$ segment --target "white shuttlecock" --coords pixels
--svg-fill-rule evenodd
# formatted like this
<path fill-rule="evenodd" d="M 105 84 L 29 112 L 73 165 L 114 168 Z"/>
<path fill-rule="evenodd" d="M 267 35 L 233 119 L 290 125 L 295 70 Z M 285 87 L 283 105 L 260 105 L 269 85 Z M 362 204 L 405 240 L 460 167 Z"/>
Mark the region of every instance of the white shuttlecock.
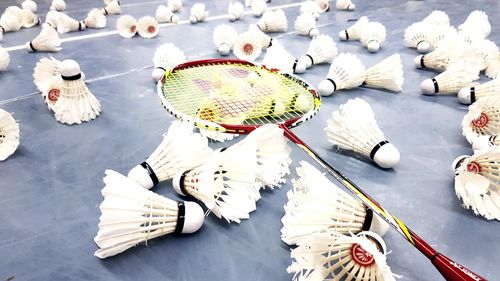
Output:
<path fill-rule="evenodd" d="M 8 13 L 4 13 L 0 18 L 0 40 L 2 39 L 3 35 L 3 33 L 19 31 L 20 30 L 22 26 L 22 22 L 19 21 L 16 16 Z"/>
<path fill-rule="evenodd" d="M 26 43 L 26 49 L 30 52 L 57 52 L 61 50 L 61 41 L 59 35 L 55 29 L 49 26 L 43 26 L 41 31 L 38 36 L 31 41 Z"/>
<path fill-rule="evenodd" d="M 23 19 L 22 24 L 24 28 L 30 28 L 39 25 L 41 22 L 40 18 L 37 17 L 37 15 L 29 10 L 25 9 L 22 10 Z"/>
<path fill-rule="evenodd" d="M 102 259 L 119 254 L 140 243 L 171 233 L 194 233 L 201 227 L 204 221 L 203 209 L 195 202 L 174 201 L 145 189 L 126 177 L 112 170 L 106 170 L 104 180 L 105 186 L 101 192 L 104 198 L 103 202 L 99 206 L 101 213 L 98 232 L 94 239 L 99 248 L 94 255 Z"/>
<path fill-rule="evenodd" d="M 179 21 L 179 17 L 172 12 L 167 6 L 163 5 L 159 5 L 156 10 L 155 15 L 156 20 L 161 23 L 172 23 L 177 24 Z"/>
<path fill-rule="evenodd" d="M 369 52 L 377 52 L 380 48 L 381 44 L 385 41 L 386 37 L 386 28 L 381 23 L 375 22 L 370 22 L 365 25 L 361 31 L 360 40 L 363 45 L 367 48 Z"/>
<path fill-rule="evenodd" d="M 394 54 L 375 65 L 367 69 L 364 73 L 364 85 L 368 87 L 386 89 L 395 92 L 401 92 L 404 80 L 403 71 L 403 67 L 400 55 L 398 54 Z"/>
<path fill-rule="evenodd" d="M 107 24 L 107 20 L 105 15 L 103 15 L 101 11 L 99 9 L 95 8 L 90 11 L 89 12 L 83 22 L 88 27 L 86 28 L 98 29 L 105 28 Z"/>
<path fill-rule="evenodd" d="M 318 64 L 331 63 L 337 54 L 337 48 L 335 43 L 333 39 L 329 36 L 324 34 L 320 34 L 311 40 L 307 51 L 305 55 L 299 58 L 296 69 L 305 69 L 309 68 L 313 65 Z"/>
<path fill-rule="evenodd" d="M 330 181 L 318 170 L 306 161 L 300 161 L 301 166 L 297 168 L 298 179 L 293 181 L 293 188 L 287 193 L 288 201 L 284 207 L 286 213 L 281 220 L 283 226 L 281 230 L 281 239 L 289 245 L 295 245 L 300 240 L 308 237 L 311 233 L 315 233 L 327 230 L 332 230 L 343 234 L 358 233 L 362 231 L 373 231 L 380 235 L 384 235 L 389 230 L 389 225 L 375 214 L 358 200 L 354 198 L 345 192 L 339 187 Z"/>
<path fill-rule="evenodd" d="M 458 97 L 459 101 L 463 104 L 470 104 L 474 103 L 478 99 L 492 96 L 496 96 L 500 99 L 500 77 L 498 78 L 482 84 L 470 87 L 466 87 L 462 89 L 458 92 Z"/>
<path fill-rule="evenodd" d="M 221 24 L 216 27 L 213 32 L 213 42 L 216 48 L 218 53 L 224 56 L 229 55 L 231 51 L 238 36 L 237 32 L 232 26 Z"/>
<path fill-rule="evenodd" d="M 50 8 L 51 10 L 62 11 L 66 9 L 66 4 L 64 0 L 53 0 L 51 5 Z"/>
<path fill-rule="evenodd" d="M 315 0 L 315 1 L 319 8 L 321 13 L 324 13 L 330 10 L 330 0 Z"/>
<path fill-rule="evenodd" d="M 205 21 L 209 14 L 208 10 L 206 10 L 206 7 L 204 3 L 195 3 L 192 7 L 190 12 L 190 16 L 189 20 L 191 24 L 196 24 L 196 23 Z"/>
<path fill-rule="evenodd" d="M 303 2 L 300 7 L 300 14 L 310 14 L 317 20 L 319 19 L 320 15 L 320 9 L 318 5 L 315 1 L 308 0 L 308 1 Z"/>
<path fill-rule="evenodd" d="M 159 183 L 173 178 L 176 173 L 194 168 L 206 162 L 213 151 L 208 146 L 208 140 L 199 134 L 193 132 L 193 125 L 179 121 L 174 121 L 170 126 L 161 143 L 146 160 L 129 171 L 128 177 L 146 189 L 150 189 Z"/>
<path fill-rule="evenodd" d="M 447 67 L 447 70 L 439 74 L 433 78 L 424 80 L 421 84 L 421 90 L 424 95 L 434 95 L 438 93 L 443 94 L 454 94 L 463 88 L 473 85 L 473 81 L 477 80 L 480 69 L 479 65 L 473 62 L 464 62 L 458 61 Z"/>
<path fill-rule="evenodd" d="M 42 58 L 36 65 L 34 69 L 33 77 L 34 79 L 34 83 L 40 92 L 46 92 L 47 88 L 49 84 L 55 77 L 60 75 L 60 66 L 61 62 L 51 57 L 52 58 Z"/>
<path fill-rule="evenodd" d="M 159 81 L 163 77 L 166 72 L 170 72 L 172 69 L 178 65 L 186 62 L 186 57 L 182 51 L 172 43 L 165 43 L 157 48 L 154 55 L 153 59 L 154 69 L 152 73 L 152 77 L 155 82 Z"/>
<path fill-rule="evenodd" d="M 43 25 L 48 25 L 54 28 L 55 29 L 57 29 L 58 19 L 61 13 L 62 12 L 54 11 L 56 10 L 52 10 L 48 12 L 47 13 L 45 19 L 45 24 Z"/>
<path fill-rule="evenodd" d="M 4 14 L 9 14 L 16 17 L 17 21 L 22 23 L 23 21 L 22 10 L 20 7 L 16 6 L 9 6 L 5 9 Z"/>
<path fill-rule="evenodd" d="M 489 78 L 493 79 L 500 78 L 499 71 L 500 73 L 500 55 L 495 58 L 491 60 L 485 71 L 485 75 Z"/>
<path fill-rule="evenodd" d="M 19 126 L 15 119 L 13 118 L 11 114 L 4 110 L 0 108 L 0 161 L 4 161 L 16 151 L 18 147 L 20 142 L 19 138 L 20 132 Z"/>
<path fill-rule="evenodd" d="M 118 0 L 113 0 L 107 4 L 105 8 L 102 9 L 102 13 L 105 15 L 114 15 L 121 14 L 121 10 L 120 3 Z"/>
<path fill-rule="evenodd" d="M 337 51 L 336 44 L 330 36 L 323 34 L 321 34 L 312 39 L 305 55 L 299 58 L 296 69 L 297 74 L 301 70 L 309 68 L 315 64 L 332 63 L 333 59 L 337 55 Z"/>
<path fill-rule="evenodd" d="M 183 4 L 182 0 L 168 0 L 168 2 L 167 6 L 171 11 L 175 13 L 180 11 L 182 9 L 183 5 Z"/>
<path fill-rule="evenodd" d="M 338 111 L 333 112 L 325 130 L 329 142 L 339 147 L 339 148 L 353 151 L 370 158 L 378 165 L 383 168 L 392 168 L 400 161 L 400 154 L 397 148 L 387 140 L 377 123 L 373 112 L 369 104 L 360 98 L 356 98 L 348 101 L 339 107 Z"/>
<path fill-rule="evenodd" d="M 253 0 L 251 4 L 251 11 L 254 17 L 261 17 L 264 13 L 266 11 L 267 7 L 266 1 L 262 0 Z"/>
<path fill-rule="evenodd" d="M 235 43 L 234 42 L 233 52 L 236 57 L 242 60 L 250 61 L 254 61 L 261 54 L 262 50 L 261 42 L 258 37 L 256 33 L 248 31 L 240 34 L 238 36 Z"/>
<path fill-rule="evenodd" d="M 369 21 L 369 19 L 365 16 L 360 17 L 355 24 L 344 30 L 339 32 L 339 36 L 340 40 L 359 40 L 360 38 L 361 32 Z"/>
<path fill-rule="evenodd" d="M 455 170 L 455 190 L 457 197 L 463 201 L 463 207 L 466 209 L 471 209 L 476 215 L 480 215 L 489 220 L 495 219 L 500 221 L 500 190 L 498 170 L 500 169 L 500 147 L 496 146 L 485 150 L 476 151 L 473 156 L 463 155 L 454 160 L 453 167 Z"/>
<path fill-rule="evenodd" d="M 356 6 L 351 0 L 336 0 L 336 9 L 339 10 L 344 10 L 351 11 L 355 10 Z"/>
<path fill-rule="evenodd" d="M 274 11 L 266 11 L 256 25 L 265 33 L 280 32 L 285 32 L 288 26 L 288 22 L 285 14 L 282 8 Z"/>
<path fill-rule="evenodd" d="M 283 129 L 277 125 L 269 124 L 260 127 L 251 132 L 244 141 L 255 141 L 257 145 L 257 160 L 258 164 L 257 175 L 257 186 L 273 188 L 286 181 L 284 177 L 290 173 L 289 167 L 292 162 L 290 157 L 291 149 L 288 144 L 288 140 L 284 135 Z"/>
<path fill-rule="evenodd" d="M 42 93 L 50 110 L 54 112 L 55 117 L 58 122 L 71 125 L 93 120 L 100 114 L 101 110 L 99 102 L 87 87 L 84 80 L 83 80 L 79 64 L 73 60 L 65 60 L 60 63 L 60 76 L 53 79 L 48 85 L 45 91 Z"/>
<path fill-rule="evenodd" d="M 3 48 L 0 45 L 0 71 L 5 71 L 8 66 L 10 62 L 10 56 L 7 50 Z"/>
<path fill-rule="evenodd" d="M 63 13 L 59 13 L 59 15 L 57 19 L 57 31 L 62 34 L 69 32 L 81 31 L 86 29 L 86 26 L 84 22 L 76 20 L 67 15 Z"/>
<path fill-rule="evenodd" d="M 478 38 L 485 39 L 490 34 L 491 30 L 491 26 L 487 16 L 485 12 L 476 10 L 476 11 L 471 12 L 467 18 L 464 23 L 458 26 L 458 30 L 463 33 L 471 35 Z"/>
<path fill-rule="evenodd" d="M 432 47 L 430 43 L 430 38 L 433 30 L 432 26 L 422 22 L 418 22 L 411 25 L 405 30 L 404 35 L 404 41 L 406 46 L 410 48 L 415 48 L 418 52 L 423 53 L 427 53 Z"/>
<path fill-rule="evenodd" d="M 440 10 L 435 10 L 431 13 L 421 21 L 425 23 L 434 26 L 450 26 L 450 21 L 448 15 L 444 12 Z"/>
<path fill-rule="evenodd" d="M 448 40 L 452 40 L 452 38 L 456 38 L 458 35 L 457 29 L 452 26 L 447 26 L 441 25 L 443 26 L 433 26 L 429 37 L 429 42 L 434 50 L 435 49 L 439 47 L 440 47 L 442 42 L 446 42 Z"/>
<path fill-rule="evenodd" d="M 266 49 L 272 45 L 272 38 L 261 30 L 257 25 L 253 24 L 251 24 L 248 31 L 255 34 L 259 41 L 262 49 Z"/>
<path fill-rule="evenodd" d="M 492 61 L 493 61 L 500 55 L 499 48 L 495 43 L 489 40 L 478 40 L 472 44 L 475 52 L 479 58 L 481 65 L 480 69 L 485 70 L 489 65 Z"/>
<path fill-rule="evenodd" d="M 269 69 L 277 69 L 285 73 L 291 74 L 296 72 L 299 73 L 303 73 L 305 70 L 305 65 L 302 65 L 303 68 L 297 70 L 297 59 L 284 48 L 278 41 L 274 40 L 272 46 L 268 48 L 266 53 L 262 61 L 262 65 L 264 65 Z"/>
<path fill-rule="evenodd" d="M 153 38 L 157 36 L 159 32 L 159 26 L 158 22 L 154 17 L 148 16 L 144 16 L 139 19 L 137 23 L 137 31 L 140 36 L 148 39 Z"/>
<path fill-rule="evenodd" d="M 31 12 L 36 13 L 37 11 L 37 3 L 31 0 L 24 0 L 21 5 L 22 9 L 30 10 Z"/>
<path fill-rule="evenodd" d="M 214 151 L 211 158 L 201 166 L 188 171 L 183 171 L 177 174 L 173 180 L 173 186 L 176 192 L 181 195 L 194 197 L 199 200 L 213 213 L 219 218 L 223 218 L 228 222 L 235 222 L 239 223 L 242 219 L 249 219 L 249 213 L 256 209 L 256 202 L 260 197 L 259 190 L 256 179 L 257 164 L 256 149 L 256 142 L 245 142 L 244 145 L 239 143 L 226 149 Z"/>
<path fill-rule="evenodd" d="M 244 8 L 243 4 L 237 1 L 235 2 L 231 2 L 228 7 L 228 13 L 230 22 L 231 21 L 235 21 L 239 19 L 240 19 L 244 12 Z"/>
<path fill-rule="evenodd" d="M 500 99 L 496 96 L 489 97 L 481 98 L 469 106 L 469 111 L 464 117 L 461 124 L 462 128 L 462 133 L 471 144 L 479 137 L 487 135 L 500 135 Z"/>
<path fill-rule="evenodd" d="M 466 50 L 465 46 L 459 42 L 461 40 L 457 37 L 450 37 L 445 40 L 443 40 L 437 48 L 428 54 L 422 55 L 415 57 L 414 61 L 416 68 L 424 68 L 435 69 L 441 71 L 447 70 L 448 66 L 457 60 L 462 57 Z"/>
<path fill-rule="evenodd" d="M 378 234 L 368 231 L 359 233 L 355 236 L 351 234 L 345 235 L 332 231 L 311 234 L 311 236 L 299 242 L 298 247 L 291 251 L 291 257 L 295 261 L 287 268 L 287 272 L 295 274 L 292 279 L 296 281 L 303 280 L 341 280 L 350 281 L 359 280 L 394 281 L 396 280 L 386 260 L 387 250 L 384 240 Z"/>
<path fill-rule="evenodd" d="M 296 29 L 297 34 L 307 36 L 313 38 L 319 35 L 319 31 L 316 26 L 316 21 L 313 16 L 312 14 L 300 14 L 296 19 L 294 23 L 295 31 Z"/>
<path fill-rule="evenodd" d="M 348 53 L 341 53 L 333 60 L 328 73 L 326 79 L 321 81 L 318 87 L 318 93 L 323 96 L 329 96 L 337 90 L 356 88 L 363 84 L 365 67 L 359 59 L 355 55 Z"/>
<path fill-rule="evenodd" d="M 116 24 L 116 28 L 118 31 L 119 35 L 125 38 L 131 38 L 136 35 L 137 31 L 137 20 L 133 17 L 129 15 L 123 15 L 117 20 Z"/>

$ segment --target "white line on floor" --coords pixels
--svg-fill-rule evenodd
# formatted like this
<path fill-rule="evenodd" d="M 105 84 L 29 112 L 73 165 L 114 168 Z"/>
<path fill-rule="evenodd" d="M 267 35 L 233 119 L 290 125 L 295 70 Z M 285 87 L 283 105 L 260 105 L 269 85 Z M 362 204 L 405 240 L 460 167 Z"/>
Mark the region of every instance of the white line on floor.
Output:
<path fill-rule="evenodd" d="M 61 43 L 68 42 L 77 41 L 94 38 L 104 37 L 112 35 L 116 35 L 119 33 L 115 30 L 110 31 L 106 31 L 92 34 L 77 36 L 61 39 Z M 268 8 L 268 10 L 285 9 L 293 7 L 300 6 L 302 3 L 296 3 L 294 4 L 289 4 L 271 7 Z M 25 49 L 25 44 L 4 48 L 9 52 L 21 50 Z M 227 14 L 223 14 L 225 15 L 221 15 L 207 18 L 206 21 L 211 21 L 225 18 L 229 18 Z M 159 25 L 160 28 L 175 25 L 170 23 L 164 23 Z M 191 23 L 187 20 L 183 20 L 185 21 L 181 21 L 176 25 L 182 25 Z M 252 14 L 248 10 L 244 15 Z"/>

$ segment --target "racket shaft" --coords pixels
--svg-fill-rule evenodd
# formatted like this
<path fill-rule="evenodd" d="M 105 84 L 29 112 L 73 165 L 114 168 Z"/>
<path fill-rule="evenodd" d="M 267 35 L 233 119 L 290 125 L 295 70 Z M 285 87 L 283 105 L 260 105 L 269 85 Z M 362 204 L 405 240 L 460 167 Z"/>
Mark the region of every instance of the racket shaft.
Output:
<path fill-rule="evenodd" d="M 443 255 L 435 250 L 397 218 L 392 215 L 354 183 L 325 161 L 312 149 L 285 126 L 281 126 L 284 130 L 285 136 L 308 154 L 332 176 L 344 186 L 359 199 L 396 230 L 409 242 L 422 253 L 431 260 L 434 265 L 446 280 L 451 281 L 480 281 L 487 280 Z"/>

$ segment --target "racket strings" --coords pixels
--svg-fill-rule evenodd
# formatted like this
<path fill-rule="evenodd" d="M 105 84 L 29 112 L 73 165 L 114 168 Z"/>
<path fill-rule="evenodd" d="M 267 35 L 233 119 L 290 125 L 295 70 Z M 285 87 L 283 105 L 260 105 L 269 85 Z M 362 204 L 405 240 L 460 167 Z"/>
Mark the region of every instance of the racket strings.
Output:
<path fill-rule="evenodd" d="M 272 123 L 280 123 L 293 119 L 298 119 L 316 106 L 315 98 L 310 92 L 306 84 L 295 78 L 252 65 L 236 63 L 214 62 L 201 65 L 188 66 L 176 69 L 166 76 L 162 86 L 162 95 L 169 105 L 179 114 L 219 124 L 233 124 L 260 125 Z"/>

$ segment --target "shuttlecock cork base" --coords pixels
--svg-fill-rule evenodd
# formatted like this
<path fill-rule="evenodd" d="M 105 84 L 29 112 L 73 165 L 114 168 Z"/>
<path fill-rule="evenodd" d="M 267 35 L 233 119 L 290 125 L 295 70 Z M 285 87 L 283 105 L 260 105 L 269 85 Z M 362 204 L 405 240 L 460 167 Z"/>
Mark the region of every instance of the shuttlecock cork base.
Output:
<path fill-rule="evenodd" d="M 381 167 L 388 169 L 393 167 L 399 162 L 400 158 L 400 154 L 398 149 L 392 144 L 389 141 L 385 140 L 379 143 L 374 147 L 370 153 L 370 158 Z"/>
<path fill-rule="evenodd" d="M 129 178 L 138 183 L 147 189 L 151 188 L 159 183 L 159 180 L 155 173 L 153 169 L 147 162 L 144 162 L 139 165 L 135 166 L 134 168 L 130 170 L 127 176 Z"/>

